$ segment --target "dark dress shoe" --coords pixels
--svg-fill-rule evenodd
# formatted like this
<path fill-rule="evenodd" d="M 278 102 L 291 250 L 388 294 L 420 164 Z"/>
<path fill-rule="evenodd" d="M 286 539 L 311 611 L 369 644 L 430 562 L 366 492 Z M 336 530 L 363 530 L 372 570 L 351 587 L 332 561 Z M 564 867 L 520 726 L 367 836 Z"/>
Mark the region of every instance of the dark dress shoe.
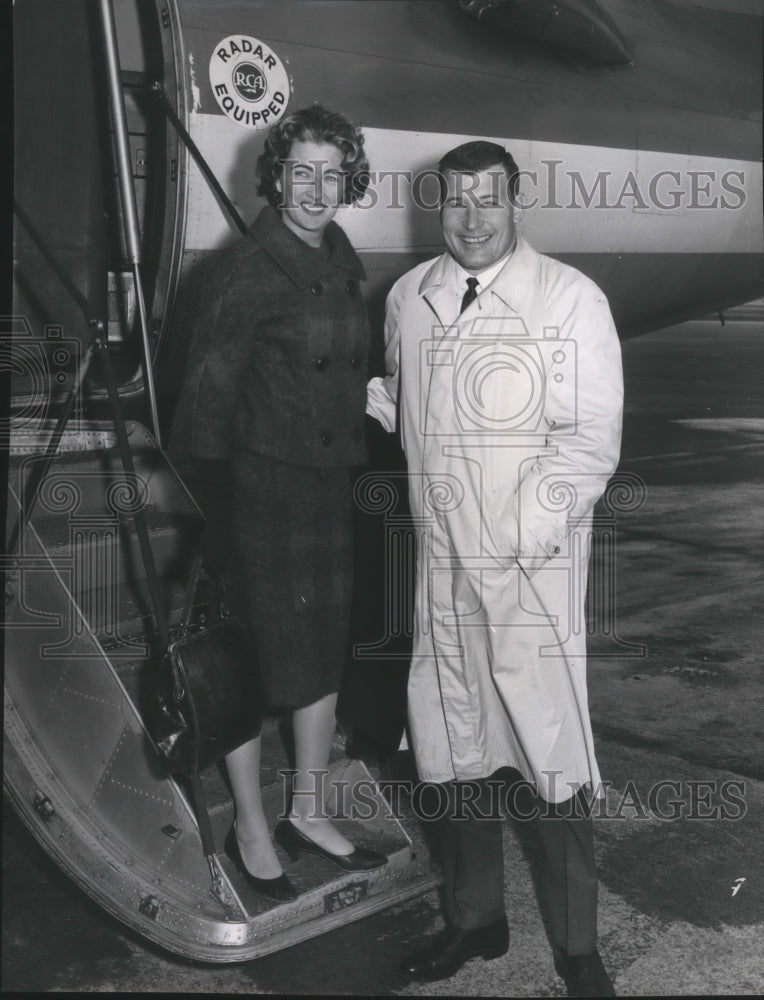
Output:
<path fill-rule="evenodd" d="M 320 846 L 302 833 L 288 820 L 283 820 L 276 827 L 274 834 L 275 840 L 285 850 L 292 861 L 297 860 L 300 851 L 315 854 L 329 860 L 344 871 L 355 872 L 375 870 L 387 863 L 387 857 L 377 852 L 361 847 L 357 847 L 348 855 L 337 855 Z"/>
<path fill-rule="evenodd" d="M 298 894 L 285 873 L 274 878 L 266 879 L 255 877 L 247 869 L 241 856 L 241 854 L 233 825 L 229 831 L 224 844 L 225 853 L 245 878 L 249 886 L 259 894 L 271 900 L 278 902 L 292 901 L 298 898 Z"/>
<path fill-rule="evenodd" d="M 436 937 L 430 947 L 409 957 L 400 964 L 400 969 L 410 978 L 422 981 L 435 981 L 451 977 L 469 960 L 476 957 L 487 959 L 495 959 L 507 953 L 509 946 L 509 932 L 506 917 L 490 925 L 473 929 L 464 929 L 449 925 Z"/>
<path fill-rule="evenodd" d="M 597 950 L 584 955 L 568 955 L 564 949 L 556 946 L 553 953 L 556 972 L 565 980 L 569 996 L 580 997 L 615 997 L 616 993 Z"/>

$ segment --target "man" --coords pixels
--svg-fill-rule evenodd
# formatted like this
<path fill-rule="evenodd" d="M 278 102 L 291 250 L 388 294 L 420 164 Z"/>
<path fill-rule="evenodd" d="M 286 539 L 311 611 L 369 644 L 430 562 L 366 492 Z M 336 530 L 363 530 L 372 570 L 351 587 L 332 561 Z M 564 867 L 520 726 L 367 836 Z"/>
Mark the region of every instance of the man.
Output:
<path fill-rule="evenodd" d="M 411 506 L 419 538 L 414 645 L 408 691 L 410 735 L 421 780 L 438 784 L 449 805 L 440 833 L 447 928 L 426 948 L 401 966 L 412 979 L 437 980 L 453 975 L 469 958 L 496 958 L 509 949 L 503 890 L 502 830 L 491 776 L 510 768 L 533 786 L 548 889 L 548 913 L 555 965 L 572 995 L 615 995 L 596 948 L 597 883 L 591 821 L 582 806 L 585 794 L 600 785 L 587 704 L 584 604 L 593 507 L 618 463 L 622 412 L 622 379 L 619 342 L 604 294 L 580 272 L 535 252 L 517 232 L 519 171 L 511 155 L 497 144 L 476 140 L 450 151 L 441 162 L 441 224 L 448 253 L 414 268 L 397 282 L 388 296 L 386 322 L 386 377 L 369 383 L 367 411 L 391 431 L 399 426 L 408 465 Z"/>

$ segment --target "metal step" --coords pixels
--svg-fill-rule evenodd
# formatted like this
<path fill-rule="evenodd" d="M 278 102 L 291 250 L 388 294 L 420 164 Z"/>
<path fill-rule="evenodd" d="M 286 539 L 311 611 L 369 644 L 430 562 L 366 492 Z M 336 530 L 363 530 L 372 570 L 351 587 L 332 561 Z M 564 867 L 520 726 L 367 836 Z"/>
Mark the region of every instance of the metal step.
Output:
<path fill-rule="evenodd" d="M 418 824 L 403 803 L 395 814 L 364 763 L 343 757 L 341 742 L 333 750 L 327 782 L 325 809 L 351 841 L 384 852 L 387 865 L 367 873 L 346 873 L 324 858 L 302 854 L 295 864 L 281 858 L 301 896 L 281 905 L 257 896 L 230 860 L 221 855 L 224 883 L 220 898 L 214 893 L 195 818 L 182 785 L 168 773 L 145 724 L 153 705 L 157 651 L 142 565 L 133 554 L 120 567 L 112 557 L 135 545 L 120 495 L 130 494 L 114 452 L 105 446 L 97 451 L 63 453 L 54 460 L 52 474 L 7 574 L 4 757 L 6 795 L 31 832 L 61 868 L 107 911 L 156 943 L 178 955 L 207 962 L 244 961 L 272 952 L 427 891 L 439 881 Z M 176 624 L 194 551 L 188 540 L 203 522 L 181 480 L 144 431 L 133 430 L 138 485 L 164 576 L 162 586 L 172 622 Z M 273 826 L 284 811 L 291 742 L 281 719 L 270 718 L 263 729 L 263 802 Z M 220 765 L 202 775 L 210 802 L 216 848 L 220 851 L 233 819 L 233 803 Z M 14 458 L 11 522 L 18 513 L 21 485 L 38 456 L 22 454 Z M 83 575 L 78 553 L 98 556 L 93 576 Z M 113 536 L 98 531 L 105 521 Z"/>

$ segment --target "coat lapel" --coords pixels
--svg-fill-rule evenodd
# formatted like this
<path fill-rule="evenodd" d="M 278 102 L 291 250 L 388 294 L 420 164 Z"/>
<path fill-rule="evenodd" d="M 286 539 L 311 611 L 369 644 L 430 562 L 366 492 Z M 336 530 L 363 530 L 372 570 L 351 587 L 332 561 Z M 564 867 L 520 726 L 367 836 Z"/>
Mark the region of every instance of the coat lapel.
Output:
<path fill-rule="evenodd" d="M 433 262 L 432 266 L 426 271 L 420 283 L 419 294 L 438 320 L 445 331 L 451 318 L 450 314 L 453 310 L 452 298 L 448 282 L 451 258 L 448 254 L 443 254 Z"/>
<path fill-rule="evenodd" d="M 424 275 L 419 285 L 419 293 L 445 330 L 459 321 L 460 325 L 467 321 L 479 319 L 492 320 L 522 316 L 535 283 L 535 253 L 523 238 L 519 238 L 514 252 L 486 290 L 482 290 L 477 299 L 458 317 L 453 316 L 454 300 L 452 285 L 452 259 L 447 253 L 436 259 Z"/>
<path fill-rule="evenodd" d="M 306 245 L 282 223 L 278 211 L 271 206 L 265 206 L 249 230 L 249 235 L 275 261 L 298 287 L 308 288 L 321 277 L 326 265 L 326 259 Z M 327 227 L 325 237 L 329 250 L 329 264 L 351 271 L 360 280 L 366 279 L 364 268 L 341 227 L 332 221 Z"/>
<path fill-rule="evenodd" d="M 523 316 L 534 289 L 536 278 L 536 255 L 524 239 L 518 237 L 517 246 L 505 265 L 484 292 L 485 298 L 480 303 L 484 314 L 492 318 L 497 318 Z M 475 303 L 463 314 L 468 316 Z"/>

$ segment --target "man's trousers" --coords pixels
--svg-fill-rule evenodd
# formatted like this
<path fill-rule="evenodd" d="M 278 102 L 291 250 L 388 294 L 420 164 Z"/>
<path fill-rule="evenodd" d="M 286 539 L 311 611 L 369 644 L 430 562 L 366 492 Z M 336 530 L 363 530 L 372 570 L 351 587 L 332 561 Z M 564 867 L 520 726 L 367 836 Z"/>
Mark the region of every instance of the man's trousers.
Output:
<path fill-rule="evenodd" d="M 502 828 L 504 816 L 507 812 L 520 822 L 526 822 L 540 840 L 546 898 L 544 902 L 553 945 L 561 946 L 570 955 L 587 954 L 595 950 L 597 939 L 597 877 L 594 853 L 592 820 L 586 813 L 586 801 L 582 793 L 561 803 L 552 804 L 530 794 L 527 783 L 515 780 L 497 777 L 471 782 L 449 782 L 437 787 L 441 807 L 448 800 L 446 813 L 436 824 L 444 877 L 444 896 L 447 921 L 457 927 L 471 929 L 491 924 L 505 916 Z"/>

